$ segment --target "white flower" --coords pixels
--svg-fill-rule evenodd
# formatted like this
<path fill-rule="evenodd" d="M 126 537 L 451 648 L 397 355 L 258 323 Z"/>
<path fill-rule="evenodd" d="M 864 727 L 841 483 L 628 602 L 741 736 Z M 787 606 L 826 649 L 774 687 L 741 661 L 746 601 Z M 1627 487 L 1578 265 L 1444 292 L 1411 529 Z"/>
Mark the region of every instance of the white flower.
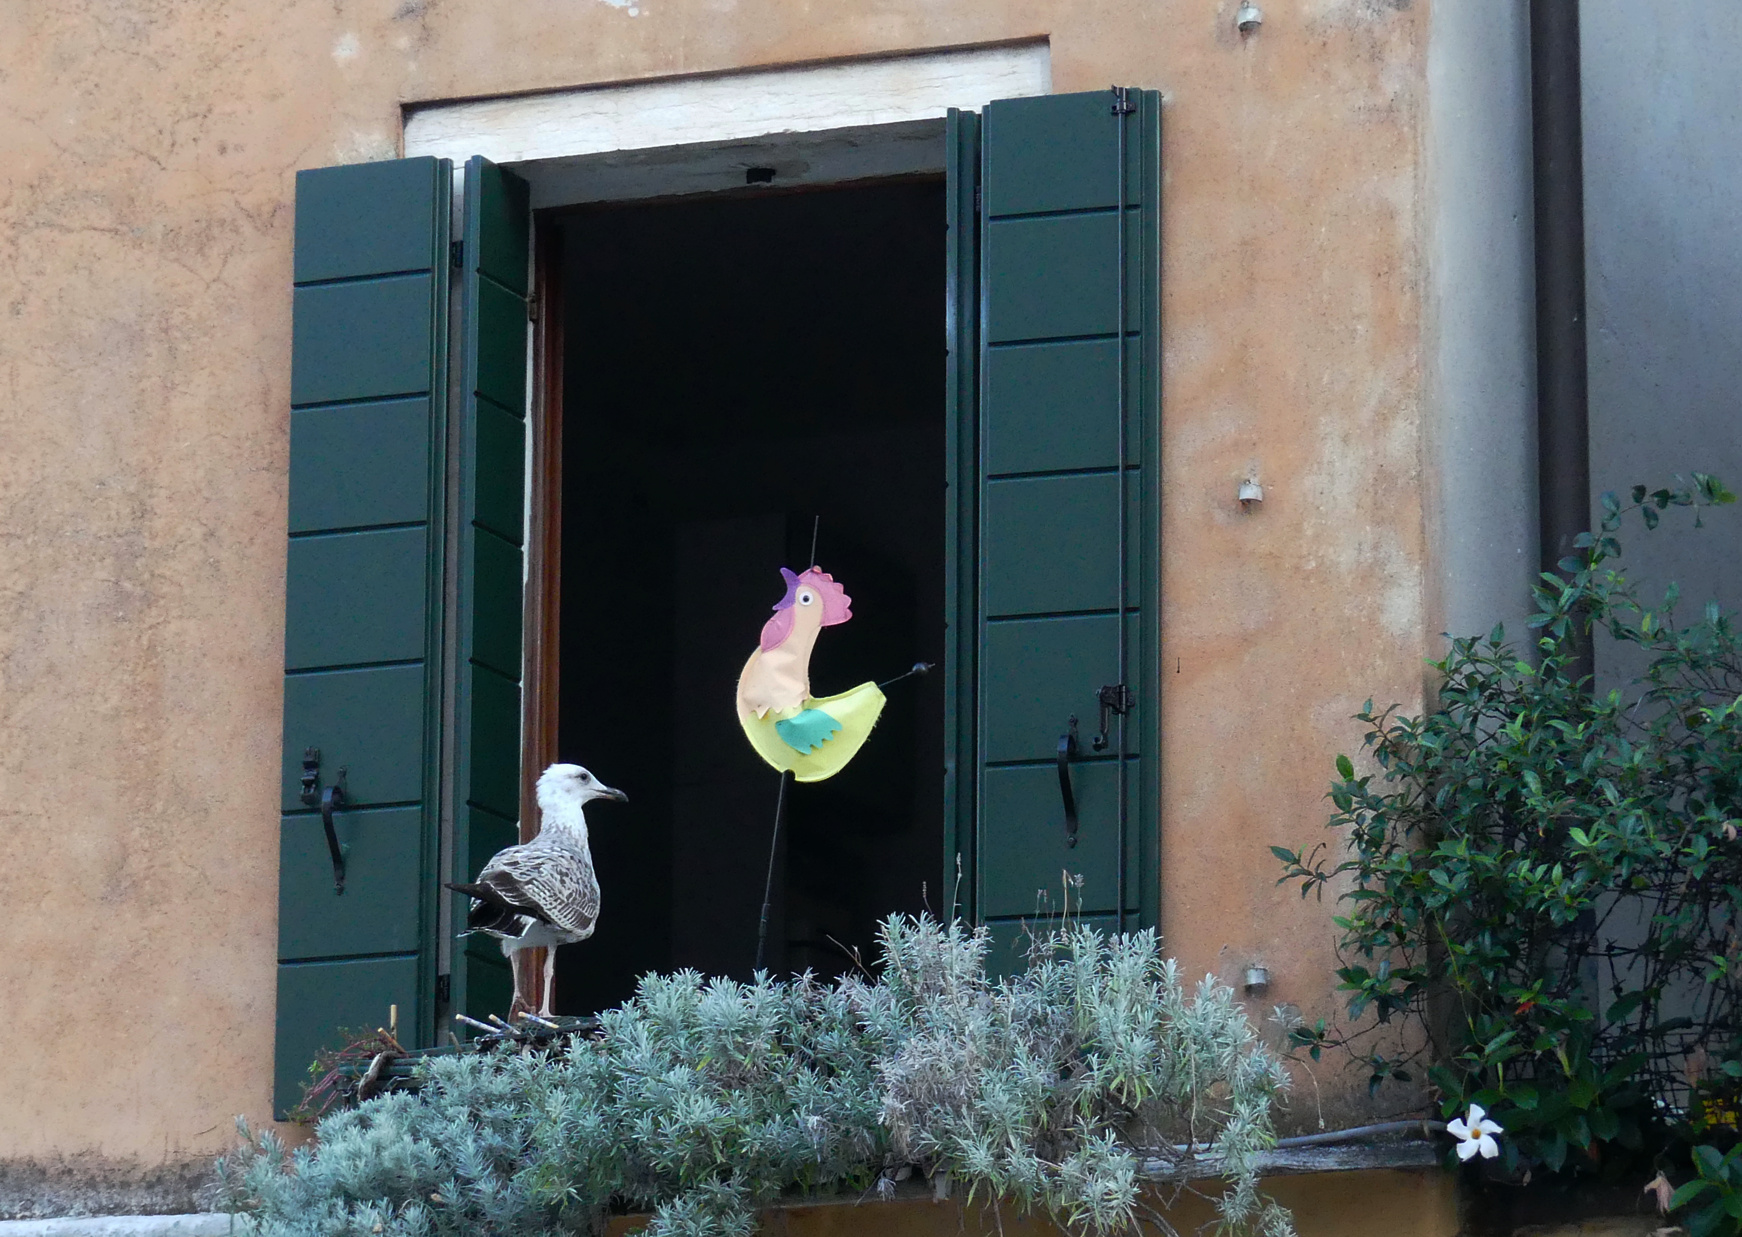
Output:
<path fill-rule="evenodd" d="M 1478 1153 L 1484 1158 L 1495 1158 L 1499 1153 L 1499 1145 L 1493 1136 L 1504 1132 L 1503 1127 L 1485 1118 L 1485 1110 L 1480 1105 L 1471 1104 L 1466 1118 L 1455 1118 L 1446 1124 L 1447 1132 L 1459 1140 L 1456 1150 L 1460 1161 L 1466 1161 Z"/>

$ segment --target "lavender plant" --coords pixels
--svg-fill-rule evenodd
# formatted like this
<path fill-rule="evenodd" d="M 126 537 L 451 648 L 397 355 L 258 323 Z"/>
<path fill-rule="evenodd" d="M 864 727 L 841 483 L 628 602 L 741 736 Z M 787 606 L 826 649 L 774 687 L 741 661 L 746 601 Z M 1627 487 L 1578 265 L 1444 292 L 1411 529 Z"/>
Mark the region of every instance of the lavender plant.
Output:
<path fill-rule="evenodd" d="M 985 931 L 900 916 L 883 924 L 881 975 L 822 984 L 809 977 L 741 984 L 684 973 L 644 978 L 635 999 L 603 1016 L 600 1036 L 556 1052 L 472 1054 L 430 1060 L 415 1094 L 388 1095 L 323 1119 L 315 1143 L 288 1155 L 270 1132 L 252 1137 L 219 1167 L 231 1207 L 264 1236 L 599 1233 L 611 1211 L 648 1210 L 652 1237 L 753 1234 L 757 1209 L 780 1198 L 853 1190 L 874 1198 L 910 1174 L 946 1175 L 974 1200 L 1047 1213 L 1074 1233 L 1101 1235 L 1149 1227 L 1173 1237 L 1155 1187 L 1207 1156 L 1229 1183 L 1216 1202 L 1224 1232 L 1292 1237 L 1289 1215 L 1257 1189 L 1256 1154 L 1273 1141 L 1269 1112 L 1285 1080 L 1278 1061 L 1261 1045 L 1231 991 L 1207 978 L 1190 996 L 1152 933 L 1108 937 L 1079 926 L 1039 934 L 1025 971 L 1002 981 L 987 977 Z"/>

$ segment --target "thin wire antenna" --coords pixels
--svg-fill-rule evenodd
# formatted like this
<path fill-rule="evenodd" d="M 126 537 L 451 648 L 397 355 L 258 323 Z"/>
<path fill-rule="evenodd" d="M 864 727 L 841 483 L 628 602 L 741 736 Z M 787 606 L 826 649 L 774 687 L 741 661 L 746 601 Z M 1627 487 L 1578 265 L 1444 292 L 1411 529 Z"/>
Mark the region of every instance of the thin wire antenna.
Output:
<path fill-rule="evenodd" d="M 807 569 L 817 566 L 816 556 L 818 540 L 820 529 L 820 513 L 814 517 L 813 526 L 813 534 L 806 566 Z"/>
<path fill-rule="evenodd" d="M 879 689 L 887 688 L 893 684 L 914 676 L 923 676 L 935 667 L 935 663 L 916 662 L 909 670 L 890 679 L 877 684 Z"/>

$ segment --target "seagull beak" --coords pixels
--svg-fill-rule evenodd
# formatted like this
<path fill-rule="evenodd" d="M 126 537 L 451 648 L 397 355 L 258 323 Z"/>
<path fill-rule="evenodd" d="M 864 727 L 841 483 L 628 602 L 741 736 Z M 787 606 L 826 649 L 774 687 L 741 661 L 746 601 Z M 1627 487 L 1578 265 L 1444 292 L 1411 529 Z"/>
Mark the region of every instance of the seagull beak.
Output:
<path fill-rule="evenodd" d="M 628 796 L 623 791 L 613 788 L 600 786 L 599 791 L 600 797 L 622 802 L 628 802 Z"/>

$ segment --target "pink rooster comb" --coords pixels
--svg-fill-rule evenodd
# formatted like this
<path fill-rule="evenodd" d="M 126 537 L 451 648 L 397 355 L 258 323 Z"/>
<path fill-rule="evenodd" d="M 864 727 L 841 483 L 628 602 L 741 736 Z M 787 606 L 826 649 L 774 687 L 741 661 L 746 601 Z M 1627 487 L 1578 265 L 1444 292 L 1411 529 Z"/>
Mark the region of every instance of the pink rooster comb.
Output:
<path fill-rule="evenodd" d="M 822 626 L 838 625 L 851 619 L 850 598 L 832 576 L 815 566 L 798 575 L 783 566 L 780 570 L 786 584 L 785 596 L 773 607 L 775 612 L 762 629 L 760 644 L 764 652 L 769 651 L 783 643 L 790 633 L 793 623 L 793 611 L 800 586 L 807 585 L 814 589 L 823 604 Z"/>
<path fill-rule="evenodd" d="M 837 625 L 846 622 L 852 617 L 850 607 L 851 599 L 844 591 L 843 586 L 834 581 L 833 577 L 814 565 L 798 577 L 799 583 L 808 584 L 818 591 L 824 605 L 823 626 Z"/>

